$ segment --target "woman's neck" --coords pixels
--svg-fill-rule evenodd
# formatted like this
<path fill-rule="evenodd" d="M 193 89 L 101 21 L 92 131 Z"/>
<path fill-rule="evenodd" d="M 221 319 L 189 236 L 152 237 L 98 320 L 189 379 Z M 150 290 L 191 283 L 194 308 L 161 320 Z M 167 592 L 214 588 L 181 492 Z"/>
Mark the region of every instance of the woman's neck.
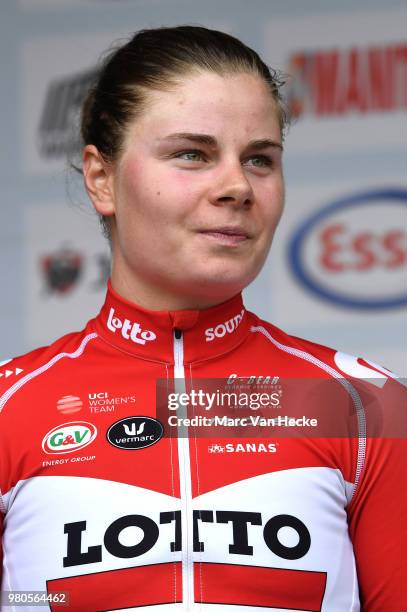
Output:
<path fill-rule="evenodd" d="M 146 309 L 154 311 L 201 310 L 209 308 L 225 302 L 239 292 L 238 290 L 233 293 L 220 292 L 213 295 L 208 291 L 208 295 L 195 295 L 166 290 L 164 286 L 155 287 L 153 283 L 146 284 L 139 278 L 121 273 L 113 266 L 111 277 L 111 285 L 115 292 L 128 301 L 138 305 Z"/>

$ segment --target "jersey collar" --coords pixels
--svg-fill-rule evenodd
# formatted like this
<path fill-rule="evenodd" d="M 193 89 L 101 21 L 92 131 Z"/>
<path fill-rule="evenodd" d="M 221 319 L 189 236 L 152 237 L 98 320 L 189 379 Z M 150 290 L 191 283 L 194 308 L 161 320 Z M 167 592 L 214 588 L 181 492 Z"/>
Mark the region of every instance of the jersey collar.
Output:
<path fill-rule="evenodd" d="M 184 363 L 207 359 L 228 352 L 243 341 L 249 331 L 248 317 L 240 293 L 222 304 L 202 310 L 150 311 L 126 300 L 116 293 L 109 282 L 105 303 L 95 321 L 96 332 L 109 343 L 127 352 L 143 358 L 173 363 L 175 329 L 181 330 L 184 346 Z"/>

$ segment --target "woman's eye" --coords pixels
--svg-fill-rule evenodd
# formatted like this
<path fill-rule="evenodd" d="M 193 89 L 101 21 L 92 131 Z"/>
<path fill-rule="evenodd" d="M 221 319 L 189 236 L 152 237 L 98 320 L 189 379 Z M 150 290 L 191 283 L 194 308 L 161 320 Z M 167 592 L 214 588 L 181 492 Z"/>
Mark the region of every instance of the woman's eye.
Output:
<path fill-rule="evenodd" d="M 204 155 L 201 151 L 195 150 L 185 150 L 187 151 L 182 151 L 177 153 L 175 156 L 178 160 L 179 159 L 195 162 L 204 160 Z"/>
<path fill-rule="evenodd" d="M 258 155 L 260 156 L 255 156 L 248 159 L 245 163 L 248 165 L 253 166 L 257 168 L 267 168 L 272 166 L 272 160 L 270 157 L 262 155 Z"/>

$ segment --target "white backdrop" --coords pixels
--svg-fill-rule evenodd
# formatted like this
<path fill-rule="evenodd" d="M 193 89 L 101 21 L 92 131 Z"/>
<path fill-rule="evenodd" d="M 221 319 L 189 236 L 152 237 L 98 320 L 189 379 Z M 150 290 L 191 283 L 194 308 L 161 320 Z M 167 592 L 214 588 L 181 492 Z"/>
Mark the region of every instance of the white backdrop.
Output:
<path fill-rule="evenodd" d="M 223 29 L 238 36 L 261 53 L 270 65 L 290 73 L 287 93 L 299 116 L 286 139 L 285 170 L 288 185 L 286 211 L 265 269 L 245 294 L 247 306 L 287 331 L 371 359 L 407 376 L 407 30 L 407 7 L 394 0 L 386 3 L 358 0 L 338 3 L 259 0 L 207 0 L 203 3 L 180 0 L 23 0 L 3 7 L 0 27 L 2 162 L 0 166 L 3 197 L 0 231 L 0 275 L 2 286 L 0 305 L 0 359 L 17 355 L 84 325 L 97 311 L 103 299 L 109 252 L 77 179 L 66 173 L 66 151 L 74 145 L 78 106 L 99 55 L 113 41 L 143 27 L 192 23 Z"/>

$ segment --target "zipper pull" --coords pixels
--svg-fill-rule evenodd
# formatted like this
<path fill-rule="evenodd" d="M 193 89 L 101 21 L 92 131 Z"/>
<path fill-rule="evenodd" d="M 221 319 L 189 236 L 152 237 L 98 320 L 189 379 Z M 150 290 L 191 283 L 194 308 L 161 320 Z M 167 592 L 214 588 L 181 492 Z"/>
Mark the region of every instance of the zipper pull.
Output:
<path fill-rule="evenodd" d="M 182 331 L 180 329 L 176 328 L 174 328 L 174 331 L 175 339 L 179 340 L 180 338 L 181 340 L 182 335 Z"/>

